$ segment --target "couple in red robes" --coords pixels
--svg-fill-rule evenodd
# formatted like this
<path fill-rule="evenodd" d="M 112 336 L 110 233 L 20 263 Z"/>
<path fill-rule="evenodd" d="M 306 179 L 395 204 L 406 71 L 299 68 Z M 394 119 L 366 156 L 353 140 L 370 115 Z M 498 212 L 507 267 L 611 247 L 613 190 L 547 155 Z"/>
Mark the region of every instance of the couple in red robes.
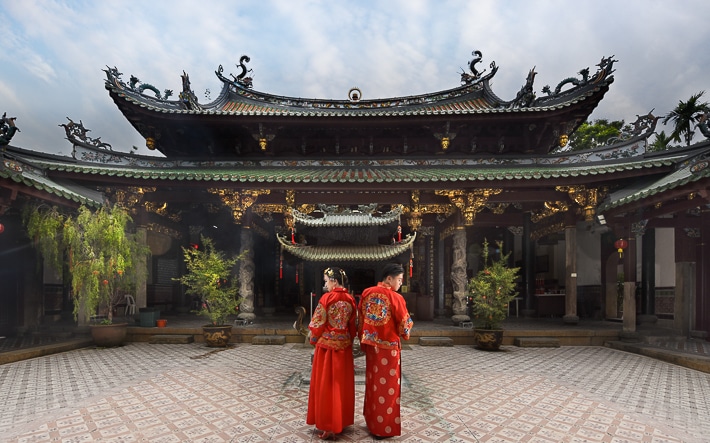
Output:
<path fill-rule="evenodd" d="M 401 435 L 400 399 L 401 395 L 401 383 L 400 338 L 408 339 L 413 325 L 403 297 L 396 291 L 402 286 L 404 270 L 401 265 L 392 263 L 384 266 L 381 280 L 377 285 L 363 291 L 359 307 L 345 288 L 347 277 L 342 269 L 334 267 L 324 270 L 325 288 L 328 292 L 321 297 L 310 324 L 310 343 L 315 345 L 308 402 L 307 423 L 316 425 L 321 439 L 330 439 L 354 422 L 354 368 L 352 344 L 357 334 L 366 357 L 366 377 L 363 413 L 369 432 L 379 438 Z"/>

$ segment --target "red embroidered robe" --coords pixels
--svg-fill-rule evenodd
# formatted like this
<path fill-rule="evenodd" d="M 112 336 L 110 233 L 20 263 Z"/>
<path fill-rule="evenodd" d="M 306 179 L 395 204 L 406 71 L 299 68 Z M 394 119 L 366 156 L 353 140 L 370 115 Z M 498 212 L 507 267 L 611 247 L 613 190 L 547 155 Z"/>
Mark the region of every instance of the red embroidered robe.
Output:
<path fill-rule="evenodd" d="M 314 424 L 320 430 L 340 433 L 346 427 L 354 423 L 354 406 L 355 402 L 354 369 L 352 342 L 355 337 L 357 312 L 354 300 L 344 288 L 335 288 L 334 290 L 323 295 L 314 311 L 309 327 L 311 333 L 310 342 L 316 346 L 312 365 L 307 416 L 307 424 Z"/>
<path fill-rule="evenodd" d="M 363 292 L 359 307 L 359 335 L 362 349 L 366 356 L 366 385 L 363 412 L 369 431 L 376 436 L 388 437 L 401 435 L 400 399 L 401 395 L 401 339 L 409 340 L 413 324 L 403 297 L 382 283 L 378 283 L 377 287 L 368 288 Z"/>

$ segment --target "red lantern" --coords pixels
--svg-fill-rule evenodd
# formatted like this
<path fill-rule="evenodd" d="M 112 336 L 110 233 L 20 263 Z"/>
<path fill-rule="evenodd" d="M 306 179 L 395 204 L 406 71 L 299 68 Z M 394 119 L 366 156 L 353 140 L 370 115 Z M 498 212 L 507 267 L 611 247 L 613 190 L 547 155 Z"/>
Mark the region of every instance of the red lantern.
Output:
<path fill-rule="evenodd" d="M 0 234 L 4 232 L 5 228 L 3 224 L 1 222 L 0 224 Z"/>
<path fill-rule="evenodd" d="M 618 252 L 621 259 L 623 256 L 623 250 L 627 248 L 628 246 L 628 241 L 622 238 L 621 238 L 615 242 L 614 245 Z"/>

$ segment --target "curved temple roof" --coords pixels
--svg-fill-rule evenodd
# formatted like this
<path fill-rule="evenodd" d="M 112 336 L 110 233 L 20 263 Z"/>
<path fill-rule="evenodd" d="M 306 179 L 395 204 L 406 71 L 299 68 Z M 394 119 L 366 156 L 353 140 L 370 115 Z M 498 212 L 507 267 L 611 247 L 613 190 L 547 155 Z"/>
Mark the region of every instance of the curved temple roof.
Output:
<path fill-rule="evenodd" d="M 379 226 L 397 222 L 402 213 L 401 207 L 398 207 L 380 216 L 374 216 L 372 212 L 376 209 L 377 205 L 372 205 L 369 211 L 361 205 L 359 212 L 348 210 L 344 212 L 340 213 L 325 212 L 322 217 L 314 217 L 308 214 L 304 214 L 296 209 L 291 209 L 295 222 L 310 227 L 358 227 Z"/>
<path fill-rule="evenodd" d="M 117 68 L 106 68 L 106 88 L 124 115 L 146 139 L 147 145 L 170 157 L 210 157 L 214 158 L 280 156 L 299 157 L 336 155 L 372 156 L 391 155 L 429 155 L 442 152 L 545 153 L 557 145 L 560 135 L 569 134 L 590 115 L 613 81 L 613 57 L 602 58 L 597 72 L 590 76 L 588 68 L 580 71 L 581 78 L 572 77 L 562 80 L 554 90 L 548 86 L 543 87 L 541 97 L 537 96 L 533 88 L 536 72 L 531 69 L 525 84 L 512 100 L 502 100 L 492 90 L 489 83 L 499 69 L 495 62 L 490 64 L 490 73 L 478 72 L 473 65 L 480 60 L 480 53 L 474 52 L 478 59 L 470 62 L 472 74 L 461 73 L 461 87 L 413 96 L 363 100 L 358 88 L 351 89 L 348 100 L 309 99 L 274 95 L 253 90 L 243 62 L 249 57 L 241 57 L 242 73 L 231 80 L 222 75 L 221 67 L 215 72 L 223 84 L 221 93 L 213 103 L 199 104 L 191 88 L 188 75 L 183 73 L 183 89 L 177 100 L 170 100 L 171 90 L 162 94 L 152 85 L 142 84 L 134 76 L 126 84 Z"/>
<path fill-rule="evenodd" d="M 340 245 L 316 246 L 293 244 L 284 237 L 277 234 L 277 238 L 282 248 L 296 257 L 308 261 L 324 262 L 331 261 L 352 261 L 375 262 L 393 259 L 411 248 L 416 238 L 416 232 L 406 236 L 401 242 L 390 245 L 369 245 L 347 246 Z"/>

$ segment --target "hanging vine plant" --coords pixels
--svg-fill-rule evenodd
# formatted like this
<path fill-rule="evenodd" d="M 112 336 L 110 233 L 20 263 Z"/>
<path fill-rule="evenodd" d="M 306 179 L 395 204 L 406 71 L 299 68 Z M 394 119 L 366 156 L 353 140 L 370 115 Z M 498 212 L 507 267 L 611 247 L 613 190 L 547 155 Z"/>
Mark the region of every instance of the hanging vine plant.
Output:
<path fill-rule="evenodd" d="M 125 210 L 117 206 L 110 207 L 104 206 L 93 212 L 85 206 L 81 206 L 76 214 L 64 214 L 58 208 L 39 205 L 26 207 L 24 220 L 27 232 L 41 256 L 45 259 L 46 263 L 60 270 L 65 259 L 69 271 L 72 295 L 74 302 L 73 310 L 75 318 L 87 318 L 99 314 L 99 309 L 106 309 L 107 324 L 113 322 L 113 312 L 116 306 L 124 297 L 126 293 L 135 289 L 135 284 L 138 279 L 143 279 L 147 271 L 145 260 L 149 253 L 149 248 L 138 240 L 135 234 L 127 231 L 132 219 Z"/>

